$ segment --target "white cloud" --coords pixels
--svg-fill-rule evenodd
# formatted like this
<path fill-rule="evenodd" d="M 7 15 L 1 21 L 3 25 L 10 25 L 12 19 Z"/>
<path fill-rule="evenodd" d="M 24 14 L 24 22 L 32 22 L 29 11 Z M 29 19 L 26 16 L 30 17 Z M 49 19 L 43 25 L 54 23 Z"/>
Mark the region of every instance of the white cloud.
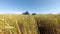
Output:
<path fill-rule="evenodd" d="M 22 12 L 18 11 L 0 11 L 0 14 L 22 14 Z"/>
<path fill-rule="evenodd" d="M 52 14 L 56 14 L 60 13 L 60 9 L 59 11 L 53 11 Z"/>

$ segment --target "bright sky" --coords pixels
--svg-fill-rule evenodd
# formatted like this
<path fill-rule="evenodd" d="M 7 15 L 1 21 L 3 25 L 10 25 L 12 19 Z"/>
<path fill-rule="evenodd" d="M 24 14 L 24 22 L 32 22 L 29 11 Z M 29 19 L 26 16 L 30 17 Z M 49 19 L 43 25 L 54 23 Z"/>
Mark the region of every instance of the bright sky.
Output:
<path fill-rule="evenodd" d="M 20 13 L 20 14 L 26 11 L 30 11 L 28 12 L 32 13 L 45 14 L 50 13 L 60 13 L 60 0 L 0 0 L 0 13 Z"/>

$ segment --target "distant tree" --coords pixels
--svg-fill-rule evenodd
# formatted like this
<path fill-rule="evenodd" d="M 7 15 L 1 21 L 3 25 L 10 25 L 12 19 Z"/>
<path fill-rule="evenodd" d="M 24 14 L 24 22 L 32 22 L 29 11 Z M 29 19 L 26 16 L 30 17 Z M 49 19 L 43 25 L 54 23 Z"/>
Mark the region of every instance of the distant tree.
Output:
<path fill-rule="evenodd" d="M 22 14 L 26 15 L 29 15 L 29 12 L 27 11 Z"/>
<path fill-rule="evenodd" d="M 32 15 L 36 15 L 36 13 L 32 13 Z"/>

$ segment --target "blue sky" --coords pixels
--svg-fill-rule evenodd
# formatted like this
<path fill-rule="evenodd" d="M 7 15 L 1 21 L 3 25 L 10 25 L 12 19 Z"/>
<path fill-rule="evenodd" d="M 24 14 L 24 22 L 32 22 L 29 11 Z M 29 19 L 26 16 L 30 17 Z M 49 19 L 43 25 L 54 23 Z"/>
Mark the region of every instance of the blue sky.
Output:
<path fill-rule="evenodd" d="M 45 14 L 54 13 L 52 14 L 60 13 L 60 0 L 0 0 L 0 13 L 20 13 L 20 14 L 26 11 L 30 11 L 28 12 L 32 13 Z"/>

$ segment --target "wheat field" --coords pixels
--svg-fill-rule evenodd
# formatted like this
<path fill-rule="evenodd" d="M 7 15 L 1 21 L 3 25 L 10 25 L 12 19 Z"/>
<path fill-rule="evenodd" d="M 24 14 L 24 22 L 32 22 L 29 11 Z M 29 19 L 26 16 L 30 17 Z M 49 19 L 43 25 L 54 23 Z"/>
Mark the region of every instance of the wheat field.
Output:
<path fill-rule="evenodd" d="M 38 15 L 27 15 L 13 14 L 0 14 L 0 34 L 60 34 L 60 15 L 54 14 L 47 14 L 49 15 L 45 14 L 47 15 L 44 14 L 40 15 L 42 14 Z"/>
<path fill-rule="evenodd" d="M 37 26 L 33 17 L 28 15 L 24 16 L 26 15 L 21 15 L 9 14 L 1 14 L 0 17 L 0 34 L 37 34 Z"/>

